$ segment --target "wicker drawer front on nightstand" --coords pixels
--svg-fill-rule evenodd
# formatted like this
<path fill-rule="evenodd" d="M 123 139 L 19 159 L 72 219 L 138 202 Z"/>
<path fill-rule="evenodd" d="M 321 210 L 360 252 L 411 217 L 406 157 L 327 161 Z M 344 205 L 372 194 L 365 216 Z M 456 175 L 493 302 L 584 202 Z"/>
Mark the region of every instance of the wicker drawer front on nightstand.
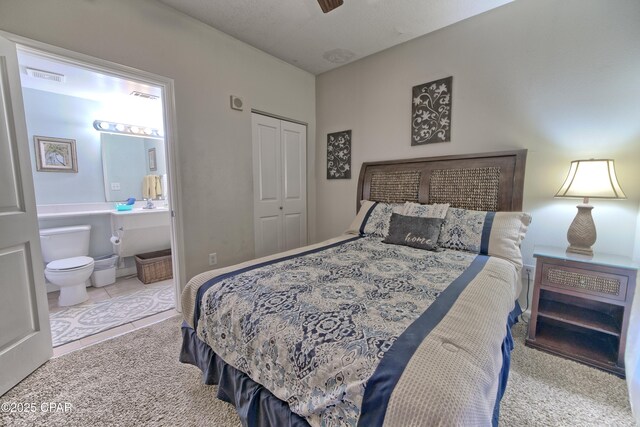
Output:
<path fill-rule="evenodd" d="M 555 265 L 545 264 L 543 267 L 543 285 L 566 289 L 576 292 L 589 294 L 620 301 L 625 301 L 626 297 L 628 277 L 611 274 L 607 274 L 586 270 Z"/>

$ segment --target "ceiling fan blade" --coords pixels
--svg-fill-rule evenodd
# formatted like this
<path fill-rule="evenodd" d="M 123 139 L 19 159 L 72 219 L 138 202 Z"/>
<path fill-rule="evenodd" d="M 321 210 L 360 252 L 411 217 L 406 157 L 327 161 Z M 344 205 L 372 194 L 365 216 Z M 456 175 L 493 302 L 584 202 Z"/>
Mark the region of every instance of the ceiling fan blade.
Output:
<path fill-rule="evenodd" d="M 321 8 L 324 13 L 327 13 L 340 6 L 343 4 L 343 0 L 318 0 L 318 2 Z"/>

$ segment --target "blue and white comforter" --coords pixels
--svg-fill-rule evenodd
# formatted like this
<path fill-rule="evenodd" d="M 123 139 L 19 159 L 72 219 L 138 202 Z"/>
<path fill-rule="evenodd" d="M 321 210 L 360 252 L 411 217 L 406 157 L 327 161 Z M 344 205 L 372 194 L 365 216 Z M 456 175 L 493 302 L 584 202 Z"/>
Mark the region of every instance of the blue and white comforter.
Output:
<path fill-rule="evenodd" d="M 471 372 L 478 366 L 479 385 L 471 385 L 471 392 L 486 400 L 468 414 L 454 415 L 453 422 L 490 419 L 497 392 L 496 380 L 501 368 L 500 346 L 505 335 L 504 324 L 515 299 L 514 268 L 507 262 L 480 255 L 450 250 L 432 252 L 381 243 L 380 237 L 356 237 L 279 260 L 260 263 L 213 278 L 200 288 L 194 319 L 198 337 L 209 345 L 218 356 L 266 388 L 314 426 L 355 425 L 411 423 L 402 409 L 403 402 L 411 401 L 414 393 L 412 381 L 432 381 L 442 394 L 451 386 L 446 379 L 431 378 L 422 371 L 441 371 L 440 367 L 422 366 L 415 370 L 416 359 L 428 354 L 432 360 L 459 360 L 460 371 Z M 497 305 L 478 310 L 474 301 L 480 298 L 498 301 Z M 487 281 L 497 283 L 495 289 L 487 289 Z M 360 419 L 363 408 L 367 408 L 367 419 Z M 462 394 L 462 400 L 479 398 Z M 426 414 L 417 414 L 421 423 Z M 478 337 L 486 342 L 476 342 Z"/>

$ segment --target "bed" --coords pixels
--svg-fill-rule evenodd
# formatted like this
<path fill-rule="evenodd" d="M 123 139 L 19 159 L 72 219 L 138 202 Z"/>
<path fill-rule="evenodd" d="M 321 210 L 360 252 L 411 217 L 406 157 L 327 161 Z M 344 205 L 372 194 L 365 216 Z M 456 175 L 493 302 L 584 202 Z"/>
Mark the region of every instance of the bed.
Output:
<path fill-rule="evenodd" d="M 363 163 L 356 198 L 357 217 L 344 235 L 320 243 L 197 275 L 187 285 L 182 296 L 183 317 L 181 361 L 201 368 L 205 384 L 218 384 L 218 398 L 234 404 L 244 425 L 254 426 L 497 425 L 500 400 L 506 386 L 512 342 L 510 330 L 520 312 L 519 304 L 521 256 L 519 247 L 531 218 L 521 211 L 526 150 L 503 152 Z M 426 210 L 440 211 L 438 219 L 419 219 L 439 225 L 439 247 L 429 251 L 404 244 L 388 244 L 396 223 L 418 217 Z"/>

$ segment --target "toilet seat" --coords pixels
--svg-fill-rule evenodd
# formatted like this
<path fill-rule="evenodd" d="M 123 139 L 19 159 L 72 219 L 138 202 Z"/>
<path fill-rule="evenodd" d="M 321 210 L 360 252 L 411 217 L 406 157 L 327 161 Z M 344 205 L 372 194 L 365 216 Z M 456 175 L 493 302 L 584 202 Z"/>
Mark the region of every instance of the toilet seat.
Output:
<path fill-rule="evenodd" d="M 71 271 L 81 269 L 86 267 L 94 263 L 94 259 L 90 257 L 84 256 L 75 257 L 62 259 L 51 262 L 47 264 L 46 269 L 50 271 Z"/>

